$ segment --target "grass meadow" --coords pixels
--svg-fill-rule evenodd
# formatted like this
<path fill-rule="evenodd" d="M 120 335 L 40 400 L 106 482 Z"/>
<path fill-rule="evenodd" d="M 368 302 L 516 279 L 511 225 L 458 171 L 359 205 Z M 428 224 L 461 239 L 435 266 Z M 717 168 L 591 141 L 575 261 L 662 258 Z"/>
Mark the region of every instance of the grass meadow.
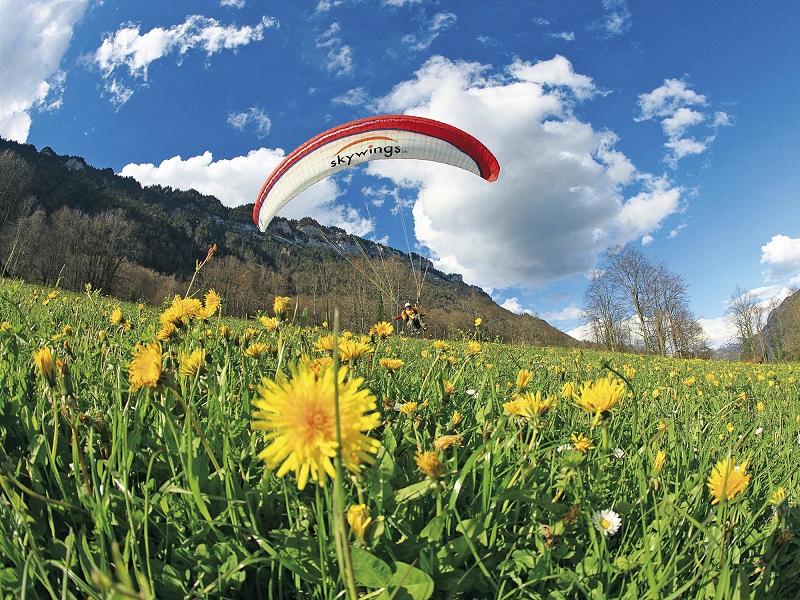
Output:
<path fill-rule="evenodd" d="M 390 331 L 392 323 L 376 323 L 370 335 L 306 326 L 302 308 L 287 298 L 266 299 L 264 313 L 248 321 L 221 318 L 215 294 L 172 299 L 159 308 L 118 302 L 92 291 L 76 294 L 2 280 L 0 294 L 0 598 L 267 598 L 271 599 L 582 598 L 721 598 L 800 598 L 799 488 L 800 466 L 800 364 L 750 364 L 674 359 L 583 350 L 502 345 L 483 338 L 481 321 L 460 340 L 429 340 Z"/>

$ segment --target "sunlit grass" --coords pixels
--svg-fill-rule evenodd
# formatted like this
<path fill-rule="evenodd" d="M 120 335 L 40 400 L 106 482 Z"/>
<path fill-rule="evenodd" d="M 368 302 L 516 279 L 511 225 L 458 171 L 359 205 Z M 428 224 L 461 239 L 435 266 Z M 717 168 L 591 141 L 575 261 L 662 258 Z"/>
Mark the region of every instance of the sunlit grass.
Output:
<path fill-rule="evenodd" d="M 379 322 L 370 335 L 304 327 L 302 311 L 290 298 L 265 299 L 265 312 L 248 321 L 220 318 L 216 295 L 171 299 L 159 310 L 106 298 L 94 292 L 74 294 L 2 280 L 0 296 L 0 598 L 210 597 L 215 598 L 336 598 L 354 594 L 343 569 L 352 575 L 357 595 L 406 598 L 789 598 L 800 595 L 797 495 L 800 466 L 800 364 L 754 365 L 493 344 L 474 336 L 444 341 L 407 338 Z M 329 412 L 299 409 L 319 399 L 316 381 L 334 381 L 335 360 L 348 369 L 338 389 L 343 402 L 374 397 L 376 404 L 340 409 L 351 420 L 342 439 L 352 447 L 341 478 L 334 470 L 330 429 L 308 449 Z M 272 438 L 296 455 L 296 463 L 258 459 Z M 346 522 L 349 559 L 336 552 L 335 536 Z M 304 385 L 304 404 L 292 401 L 293 383 Z M 333 511 L 336 485 L 344 492 L 344 509 Z M 358 423 L 370 422 L 367 443 Z"/>

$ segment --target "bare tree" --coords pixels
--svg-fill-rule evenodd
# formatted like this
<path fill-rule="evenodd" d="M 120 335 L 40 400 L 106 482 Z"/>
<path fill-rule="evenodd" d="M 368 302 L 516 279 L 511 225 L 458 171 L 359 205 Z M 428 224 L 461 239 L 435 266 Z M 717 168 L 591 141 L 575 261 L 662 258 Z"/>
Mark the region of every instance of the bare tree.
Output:
<path fill-rule="evenodd" d="M 624 325 L 625 317 L 624 302 L 620 295 L 620 291 L 614 280 L 606 271 L 596 270 L 590 274 L 590 283 L 584 294 L 584 313 L 588 324 L 591 328 L 595 342 L 604 345 L 608 350 L 619 351 L 623 349 L 624 344 L 628 341 Z"/>
<path fill-rule="evenodd" d="M 735 327 L 739 341 L 746 355 L 753 361 L 759 361 L 763 359 L 766 350 L 763 332 L 766 316 L 766 309 L 755 295 L 737 285 L 733 292 L 726 312 L 726 316 L 731 324 Z"/>
<path fill-rule="evenodd" d="M 604 262 L 610 278 L 614 285 L 624 291 L 624 294 L 639 327 L 638 333 L 643 341 L 647 352 L 651 351 L 648 327 L 649 298 L 648 289 L 654 278 L 654 268 L 644 255 L 634 247 L 617 245 L 607 250 L 604 256 Z"/>

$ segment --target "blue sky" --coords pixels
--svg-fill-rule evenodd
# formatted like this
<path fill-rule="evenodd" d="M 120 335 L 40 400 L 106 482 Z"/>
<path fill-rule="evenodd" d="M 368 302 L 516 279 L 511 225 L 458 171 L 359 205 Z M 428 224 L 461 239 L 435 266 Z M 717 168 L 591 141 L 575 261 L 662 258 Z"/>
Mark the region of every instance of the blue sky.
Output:
<path fill-rule="evenodd" d="M 413 161 L 380 161 L 316 184 L 280 213 L 295 218 L 307 215 L 400 248 L 420 250 L 446 272 L 458 272 L 511 310 L 532 312 L 567 332 L 578 328 L 585 279 L 608 244 L 630 243 L 686 279 L 692 309 L 716 346 L 729 338 L 723 314 L 735 286 L 746 288 L 768 302 L 800 283 L 800 211 L 796 207 L 800 185 L 800 54 L 795 37 L 800 8 L 795 2 L 694 1 L 556 0 L 434 1 L 430 0 L 194 1 L 0 0 L 0 136 L 84 158 L 91 164 L 153 183 L 211 193 L 230 206 L 253 202 L 265 178 L 285 154 L 315 134 L 340 123 L 376 114 L 405 113 L 440 119 L 474 134 L 492 150 L 502 166 L 499 180 L 490 184 L 453 168 Z"/>

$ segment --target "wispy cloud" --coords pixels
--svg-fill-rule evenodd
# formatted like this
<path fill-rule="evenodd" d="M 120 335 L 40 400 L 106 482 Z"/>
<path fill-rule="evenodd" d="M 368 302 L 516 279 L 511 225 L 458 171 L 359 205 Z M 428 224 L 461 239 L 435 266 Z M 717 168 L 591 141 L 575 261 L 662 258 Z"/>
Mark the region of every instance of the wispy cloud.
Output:
<path fill-rule="evenodd" d="M 239 131 L 243 131 L 249 127 L 254 127 L 259 138 L 265 137 L 269 132 L 271 128 L 271 121 L 261 107 L 252 107 L 244 111 L 236 113 L 229 113 L 227 122 Z"/>
<path fill-rule="evenodd" d="M 630 31 L 632 24 L 632 16 L 627 4 L 626 0 L 603 0 L 603 5 L 605 12 L 602 22 L 602 26 L 608 36 L 613 37 L 619 36 L 625 34 Z"/>
<path fill-rule="evenodd" d="M 326 69 L 338 75 L 345 75 L 351 73 L 353 69 L 353 63 L 352 50 L 350 46 L 343 43 L 340 34 L 341 27 L 339 23 L 335 22 L 321 35 L 316 39 L 316 47 L 327 50 L 326 61 Z"/>
<path fill-rule="evenodd" d="M 457 21 L 457 17 L 454 13 L 446 12 L 441 12 L 436 14 L 430 19 L 426 21 L 422 31 L 418 34 L 409 34 L 403 37 L 403 41 L 408 45 L 411 50 L 418 51 L 422 51 L 427 50 L 440 34 L 454 25 Z"/>
<path fill-rule="evenodd" d="M 192 14 L 182 23 L 168 28 L 156 27 L 142 34 L 139 25 L 132 23 L 125 24 L 116 31 L 108 35 L 94 53 L 93 62 L 99 68 L 106 82 L 106 89 L 112 101 L 117 105 L 124 104 L 134 91 L 121 79 L 124 75 L 136 79 L 147 80 L 149 66 L 154 62 L 172 54 L 184 55 L 191 50 L 198 49 L 210 56 L 223 50 L 231 50 L 263 39 L 265 30 L 278 27 L 278 21 L 264 16 L 257 25 L 240 27 L 223 25 L 215 19 Z"/>

